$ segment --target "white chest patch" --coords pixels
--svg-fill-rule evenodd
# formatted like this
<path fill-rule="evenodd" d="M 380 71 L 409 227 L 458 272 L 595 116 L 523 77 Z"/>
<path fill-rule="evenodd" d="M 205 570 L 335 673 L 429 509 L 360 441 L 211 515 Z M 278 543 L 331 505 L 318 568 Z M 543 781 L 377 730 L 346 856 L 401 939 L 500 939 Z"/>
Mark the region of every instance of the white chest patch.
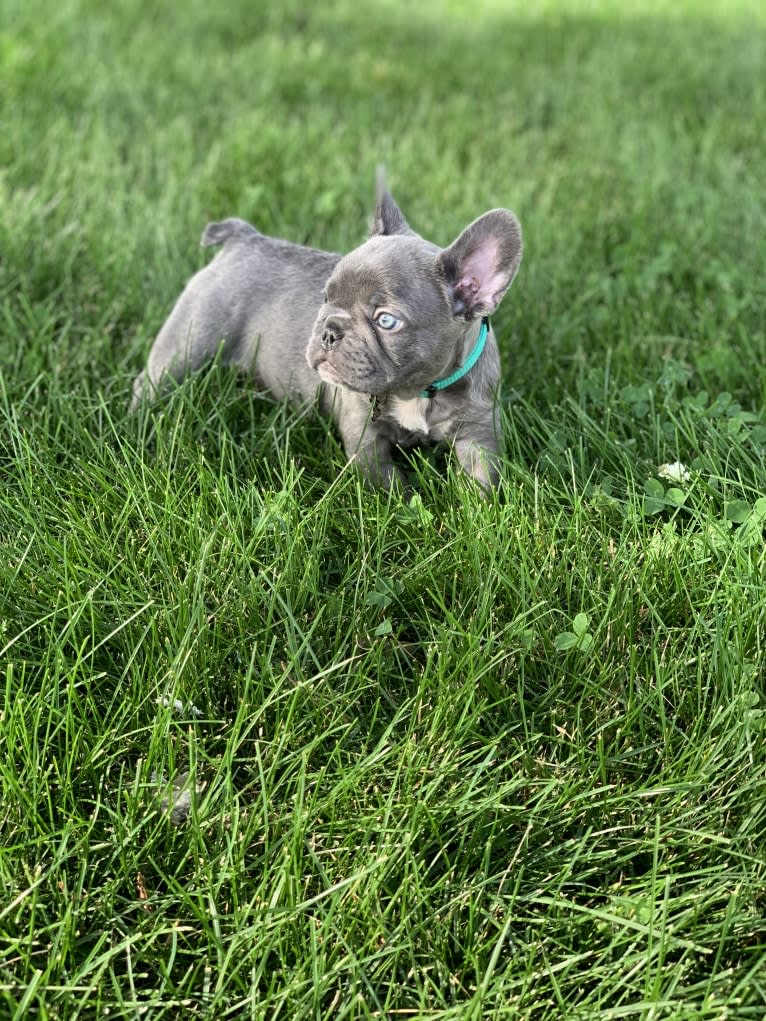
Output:
<path fill-rule="evenodd" d="M 408 431 L 428 435 L 429 427 L 426 416 L 426 410 L 429 404 L 428 398 L 415 398 L 405 400 L 393 397 L 390 404 L 390 415 L 401 427 Z"/>

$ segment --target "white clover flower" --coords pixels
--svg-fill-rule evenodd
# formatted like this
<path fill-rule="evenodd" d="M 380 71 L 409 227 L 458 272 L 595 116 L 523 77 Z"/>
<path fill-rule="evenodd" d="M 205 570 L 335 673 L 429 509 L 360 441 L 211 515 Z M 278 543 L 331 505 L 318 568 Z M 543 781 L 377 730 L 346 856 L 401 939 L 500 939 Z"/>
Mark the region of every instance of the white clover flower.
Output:
<path fill-rule="evenodd" d="M 196 717 L 201 717 L 205 714 L 197 706 L 190 702 L 186 705 L 179 699 L 172 699 L 166 695 L 157 700 L 163 708 L 168 708 L 172 707 L 178 715 L 192 715 Z"/>
<path fill-rule="evenodd" d="M 682 462 L 678 461 L 671 463 L 667 463 L 659 466 L 657 470 L 657 475 L 661 478 L 676 484 L 689 482 L 691 478 L 690 472 Z"/>

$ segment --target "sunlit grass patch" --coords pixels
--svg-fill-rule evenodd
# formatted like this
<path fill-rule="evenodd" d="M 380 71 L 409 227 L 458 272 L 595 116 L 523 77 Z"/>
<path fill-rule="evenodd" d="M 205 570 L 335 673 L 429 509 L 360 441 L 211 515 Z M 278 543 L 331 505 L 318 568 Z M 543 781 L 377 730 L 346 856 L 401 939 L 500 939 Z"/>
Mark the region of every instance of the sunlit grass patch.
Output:
<path fill-rule="evenodd" d="M 291 1018 L 758 1019 L 764 1014 L 766 722 L 762 664 L 766 617 L 763 237 L 765 228 L 763 18 L 756 5 L 480 4 L 258 4 L 149 11 L 146 5 L 51 5 L 13 2 L 0 32 L 0 87 L 7 98 L 0 141 L 0 799 L 0 1014 L 9 1018 Z M 503 355 L 504 481 L 489 500 L 465 484 L 448 454 L 407 459 L 415 493 L 393 497 L 360 487 L 329 424 L 276 402 L 218 366 L 184 383 L 156 408 L 127 416 L 130 383 L 184 280 L 204 261 L 197 240 L 206 220 L 240 214 L 271 234 L 343 251 L 366 233 L 375 165 L 382 161 L 408 220 L 440 244 L 489 206 L 512 206 L 525 226 L 525 264 L 494 320 Z"/>

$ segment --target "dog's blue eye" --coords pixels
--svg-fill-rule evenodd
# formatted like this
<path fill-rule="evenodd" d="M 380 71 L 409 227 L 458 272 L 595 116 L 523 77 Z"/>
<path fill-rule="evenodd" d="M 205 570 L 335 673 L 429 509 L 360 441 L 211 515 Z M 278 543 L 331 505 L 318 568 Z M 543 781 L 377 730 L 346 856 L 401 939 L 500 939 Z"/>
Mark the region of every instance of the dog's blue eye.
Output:
<path fill-rule="evenodd" d="M 383 330 L 392 330 L 399 326 L 401 322 L 397 317 L 390 313 L 386 312 L 381 312 L 376 318 L 377 323 Z"/>

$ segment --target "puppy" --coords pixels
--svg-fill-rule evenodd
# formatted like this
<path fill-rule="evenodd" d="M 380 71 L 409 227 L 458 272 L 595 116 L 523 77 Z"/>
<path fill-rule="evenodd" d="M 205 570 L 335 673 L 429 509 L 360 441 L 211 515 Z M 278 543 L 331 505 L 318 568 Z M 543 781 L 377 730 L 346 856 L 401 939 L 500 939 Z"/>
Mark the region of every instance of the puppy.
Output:
<path fill-rule="evenodd" d="M 502 208 L 489 211 L 470 224 L 449 247 L 442 249 L 413 232 L 388 192 L 380 188 L 371 237 L 345 257 L 265 236 L 237 218 L 209 224 L 202 235 L 202 246 L 223 245 L 216 257 L 190 280 L 153 344 L 146 369 L 135 380 L 131 408 L 157 393 L 165 376 L 180 380 L 220 352 L 223 362 L 245 369 L 277 397 L 302 402 L 318 401 L 320 411 L 335 418 L 346 453 L 370 483 L 388 488 L 405 478 L 391 457 L 395 447 L 449 440 L 464 471 L 484 487 L 496 485 L 501 447 L 495 401 L 501 375 L 498 348 L 488 320 L 512 282 L 522 258 L 521 226 L 513 213 Z"/>

